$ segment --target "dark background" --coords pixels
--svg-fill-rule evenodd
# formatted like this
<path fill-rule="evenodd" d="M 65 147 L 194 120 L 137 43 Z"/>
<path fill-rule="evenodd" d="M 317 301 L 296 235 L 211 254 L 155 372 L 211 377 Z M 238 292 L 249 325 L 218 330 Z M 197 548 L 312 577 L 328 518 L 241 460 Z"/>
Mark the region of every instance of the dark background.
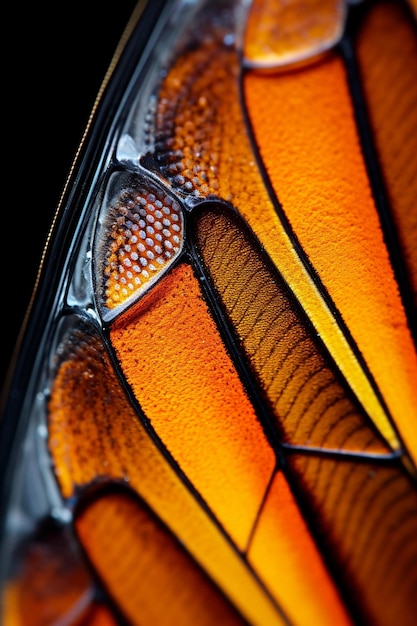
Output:
<path fill-rule="evenodd" d="M 72 3 L 14 3 L 3 22 L 3 41 L 8 40 L 3 52 L 2 126 L 3 170 L 3 194 L 1 235 L 2 332 L 0 383 L 2 388 L 17 337 L 30 299 L 47 234 L 74 157 L 99 89 L 120 38 L 137 0 L 119 0 L 113 4 L 95 0 L 72 0 Z"/>

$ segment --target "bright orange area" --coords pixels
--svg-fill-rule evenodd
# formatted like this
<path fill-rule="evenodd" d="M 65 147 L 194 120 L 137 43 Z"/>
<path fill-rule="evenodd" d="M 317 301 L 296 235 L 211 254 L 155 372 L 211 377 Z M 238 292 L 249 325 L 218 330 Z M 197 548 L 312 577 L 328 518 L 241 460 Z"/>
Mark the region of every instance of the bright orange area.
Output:
<path fill-rule="evenodd" d="M 178 58 L 163 84 L 157 101 L 156 127 L 158 142 L 157 160 L 162 164 L 160 173 L 173 188 L 182 192 L 191 185 L 195 198 L 219 197 L 232 203 L 252 228 L 286 282 L 291 288 L 310 318 L 318 334 L 323 338 L 329 351 L 365 409 L 394 450 L 399 448 L 398 439 L 365 374 L 326 304 L 297 253 L 272 204 L 256 163 L 248 136 L 246 121 L 243 117 L 239 87 L 240 62 L 234 50 L 223 44 L 223 32 L 213 34 L 209 27 L 205 40 L 203 30 L 199 34 L 199 46 L 192 46 Z"/>
<path fill-rule="evenodd" d="M 280 67 L 313 57 L 334 45 L 341 37 L 343 30 L 346 12 L 345 0 L 292 0 L 288 2 L 277 2 L 277 0 L 255 0 L 251 5 L 248 18 L 244 44 L 245 63 L 252 67 Z"/>
<path fill-rule="evenodd" d="M 127 495 L 118 493 L 106 495 L 92 502 L 76 520 L 75 525 L 82 544 L 98 575 L 132 625 L 154 624 L 160 626 L 185 626 L 223 624 L 230 626 L 241 626 L 245 623 L 198 566 L 162 524 L 141 504 Z"/>
<path fill-rule="evenodd" d="M 305 513 L 318 534 L 320 545 L 324 546 L 337 568 L 344 587 L 347 600 L 361 615 L 358 623 L 386 626 L 415 626 L 417 587 L 417 492 L 415 482 L 397 465 L 380 464 L 347 460 L 340 457 L 332 459 L 319 456 L 289 455 L 287 468 L 294 473 L 308 505 Z"/>
<path fill-rule="evenodd" d="M 417 462 L 417 358 L 384 242 L 377 213 L 372 198 L 360 148 L 344 68 L 339 58 L 335 57 L 311 67 L 283 75 L 266 76 L 251 72 L 245 78 L 244 87 L 251 120 L 263 160 L 273 186 L 294 231 L 347 325 L 382 393 L 399 429 L 413 456 Z"/>
<path fill-rule="evenodd" d="M 111 330 L 111 339 L 124 373 L 137 399 L 156 432 L 185 473 L 238 545 L 244 548 L 275 464 L 275 458 L 224 345 L 202 297 L 199 286 L 190 266 L 183 264 L 174 269 L 153 291 L 148 301 L 140 302 L 115 322 Z"/>
<path fill-rule="evenodd" d="M 71 330 L 61 347 L 61 361 L 52 386 L 49 407 L 49 447 L 59 485 L 65 497 L 72 497 L 75 491 L 97 479 L 124 481 L 141 496 L 208 574 L 247 618 L 250 623 L 259 626 L 282 626 L 283 618 L 255 579 L 233 547 L 207 515 L 154 443 L 122 390 L 100 338 L 85 325 Z"/>
<path fill-rule="evenodd" d="M 361 28 L 357 44 L 357 54 L 372 125 L 390 200 L 409 276 L 410 286 L 414 296 L 414 303 L 417 310 L 417 36 L 415 24 L 411 24 L 400 3 L 396 2 L 381 2 L 372 7 Z"/>
<path fill-rule="evenodd" d="M 321 556 L 301 515 L 295 500 L 283 475 L 280 471 L 274 479 L 258 524 L 248 555 L 249 561 L 285 610 L 293 624 L 316 624 L 322 626 L 341 626 L 351 623 L 332 580 L 324 564 Z"/>
<path fill-rule="evenodd" d="M 283 280 L 272 268 L 255 239 L 251 237 L 243 222 L 223 208 L 204 211 L 196 220 L 196 238 L 200 254 L 253 370 L 254 375 L 270 408 L 279 434 L 286 443 L 343 450 L 347 451 L 389 453 L 388 447 L 362 409 L 355 400 L 314 333 Z"/>

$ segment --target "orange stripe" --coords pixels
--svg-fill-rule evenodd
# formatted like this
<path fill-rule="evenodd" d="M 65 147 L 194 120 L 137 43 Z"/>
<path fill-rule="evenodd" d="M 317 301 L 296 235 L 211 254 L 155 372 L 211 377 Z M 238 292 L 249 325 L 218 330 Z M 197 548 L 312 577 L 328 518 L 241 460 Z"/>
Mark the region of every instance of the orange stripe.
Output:
<path fill-rule="evenodd" d="M 160 91 L 155 122 L 158 139 L 157 157 L 161 164 L 161 173 L 172 187 L 182 189 L 183 185 L 190 185 L 198 197 L 218 196 L 232 202 L 253 230 L 283 277 L 309 316 L 316 330 L 325 340 L 326 346 L 367 412 L 394 450 L 399 448 L 399 441 L 365 374 L 309 274 L 295 251 L 292 243 L 270 199 L 256 164 L 243 115 L 238 81 L 240 62 L 234 51 L 223 42 L 222 33 L 217 33 L 201 39 L 199 47 L 192 46 L 179 57 L 164 81 Z"/>
<path fill-rule="evenodd" d="M 255 239 L 251 237 L 240 220 L 222 206 L 221 210 L 208 210 L 198 214 L 196 222 L 196 237 L 199 253 L 214 284 L 227 315 L 233 325 L 262 394 L 267 401 L 280 437 L 287 443 L 344 450 L 389 453 L 389 449 L 365 413 L 354 399 L 325 350 L 316 339 L 315 334 L 281 277 L 273 271 Z"/>
<path fill-rule="evenodd" d="M 414 303 L 417 308 L 417 47 L 417 36 L 415 27 L 411 24 L 399 3 L 385 2 L 373 6 L 359 33 L 357 50 L 365 93 L 369 107 L 369 111 L 384 174 L 400 239 L 402 244 L 411 285 L 414 295 Z"/>
<path fill-rule="evenodd" d="M 249 560 L 295 624 L 319 624 L 323 626 L 346 625 L 351 623 L 332 580 L 313 541 L 283 474 L 281 472 L 276 475 L 260 518 L 248 556 Z"/>
<path fill-rule="evenodd" d="M 189 265 L 180 265 L 155 288 L 147 301 L 139 303 L 115 322 L 111 332 L 111 338 L 126 377 L 143 409 L 158 434 L 186 474 L 240 547 L 245 545 L 275 463 L 274 456 L 212 319 L 202 298 L 198 284 Z"/>
<path fill-rule="evenodd" d="M 59 347 L 60 361 L 52 387 L 49 408 L 49 447 L 59 485 L 66 498 L 80 493 L 84 485 L 98 479 L 124 481 L 139 494 L 208 574 L 247 618 L 251 624 L 259 626 L 282 626 L 283 618 L 231 544 L 220 532 L 153 441 L 121 387 L 99 336 L 84 323 L 70 330 Z"/>
<path fill-rule="evenodd" d="M 325 545 L 333 563 L 338 567 L 345 593 L 362 616 L 360 623 L 382 626 L 415 626 L 416 620 L 417 576 L 417 494 L 415 482 L 396 464 L 390 465 L 346 460 L 342 458 L 328 458 L 294 454 L 288 456 L 288 470 L 294 473 L 308 503 L 310 524 L 319 533 L 321 546 Z"/>
<path fill-rule="evenodd" d="M 142 504 L 126 494 L 114 493 L 102 497 L 92 502 L 75 521 L 76 530 L 88 556 L 98 574 L 126 617 L 135 625 L 154 624 L 161 626 L 171 626 L 179 624 L 185 626 L 197 624 L 210 626 L 218 622 L 230 626 L 241 626 L 245 623 L 167 530 Z"/>
<path fill-rule="evenodd" d="M 280 75 L 268 76 L 250 73 L 245 78 L 245 92 L 251 119 L 263 159 L 274 188 L 294 231 L 350 330 L 381 390 L 403 436 L 417 461 L 417 421 L 415 417 L 417 402 L 417 360 L 372 198 L 357 135 L 343 65 L 335 56 L 327 61 L 302 70 Z"/>

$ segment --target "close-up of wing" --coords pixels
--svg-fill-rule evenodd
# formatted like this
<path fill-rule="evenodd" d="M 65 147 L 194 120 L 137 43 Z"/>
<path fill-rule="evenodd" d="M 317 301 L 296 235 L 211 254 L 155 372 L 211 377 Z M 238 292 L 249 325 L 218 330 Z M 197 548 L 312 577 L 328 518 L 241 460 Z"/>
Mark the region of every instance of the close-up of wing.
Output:
<path fill-rule="evenodd" d="M 32 299 L 3 393 L 0 432 L 0 622 L 6 626 L 137 626 L 246 625 L 259 626 L 415 626 L 417 611 L 417 3 L 394 0 L 170 0 L 137 4 L 102 88 L 54 218 Z"/>

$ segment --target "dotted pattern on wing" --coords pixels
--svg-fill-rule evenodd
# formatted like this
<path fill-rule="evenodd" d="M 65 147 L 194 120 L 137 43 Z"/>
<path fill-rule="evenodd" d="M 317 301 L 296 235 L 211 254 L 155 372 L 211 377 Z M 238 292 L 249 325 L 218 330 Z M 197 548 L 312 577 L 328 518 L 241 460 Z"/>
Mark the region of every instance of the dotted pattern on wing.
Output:
<path fill-rule="evenodd" d="M 110 339 L 123 373 L 135 396 L 158 436 L 239 548 L 244 549 L 276 463 L 275 455 L 268 441 L 245 389 L 207 306 L 197 279 L 190 265 L 183 263 L 173 268 L 146 298 L 138 302 L 111 324 Z"/>
<path fill-rule="evenodd" d="M 191 203 L 200 199 L 220 198 L 233 204 L 251 227 L 285 280 L 289 284 L 334 358 L 368 413 L 394 449 L 398 449 L 399 441 L 369 382 L 347 344 L 330 311 L 324 305 L 320 295 L 297 255 L 265 187 L 253 153 L 242 108 L 239 89 L 239 60 L 235 49 L 229 42 L 227 31 L 211 34 L 209 23 L 198 30 L 199 40 L 193 41 L 176 60 L 161 85 L 154 110 L 155 155 L 144 164 L 154 161 L 158 164 L 160 175 L 179 193 L 189 194 L 186 200 Z"/>
<path fill-rule="evenodd" d="M 88 483 L 112 480 L 122 481 L 136 491 L 185 547 L 254 626 L 267 625 L 281 626 L 288 623 L 258 584 L 228 539 L 223 536 L 154 442 L 122 389 L 100 338 L 92 328 L 82 323 L 62 337 L 57 356 L 57 370 L 51 390 L 48 425 L 50 434 L 48 444 L 57 480 L 64 497 L 74 498 Z M 257 447 L 253 446 L 253 455 L 259 454 Z M 163 285 L 163 281 L 153 293 Z"/>
<path fill-rule="evenodd" d="M 206 197 L 214 194 L 226 200 L 235 201 L 237 197 L 246 202 L 255 193 L 267 198 L 262 182 L 252 171 L 256 171 L 246 132 L 242 133 L 242 114 L 237 90 L 238 68 L 236 61 L 236 51 L 232 45 L 227 45 L 226 33 L 212 35 L 203 32 L 201 42 L 179 57 L 162 84 L 159 92 L 155 116 L 155 158 L 162 176 L 176 189 L 184 193 L 199 197 Z"/>
<path fill-rule="evenodd" d="M 173 198 L 151 186 L 137 183 L 138 185 L 123 189 L 109 207 L 105 207 L 96 248 L 99 252 L 97 264 L 99 275 L 99 288 L 100 300 L 107 310 L 113 311 L 121 305 L 130 303 L 134 296 L 142 295 L 161 275 L 179 254 L 182 248 L 184 232 L 183 218 L 180 206 Z"/>

